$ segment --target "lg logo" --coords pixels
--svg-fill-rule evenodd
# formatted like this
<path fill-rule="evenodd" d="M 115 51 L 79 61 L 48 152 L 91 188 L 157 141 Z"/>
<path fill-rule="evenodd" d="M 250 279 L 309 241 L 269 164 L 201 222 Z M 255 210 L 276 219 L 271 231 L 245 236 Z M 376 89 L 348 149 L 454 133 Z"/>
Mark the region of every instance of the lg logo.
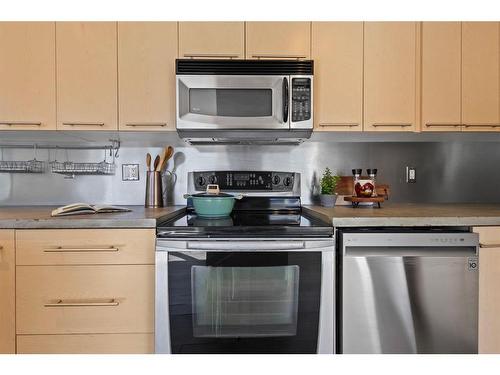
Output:
<path fill-rule="evenodd" d="M 471 271 L 476 271 L 478 268 L 478 259 L 476 258 L 469 258 L 468 261 L 468 270 Z"/>

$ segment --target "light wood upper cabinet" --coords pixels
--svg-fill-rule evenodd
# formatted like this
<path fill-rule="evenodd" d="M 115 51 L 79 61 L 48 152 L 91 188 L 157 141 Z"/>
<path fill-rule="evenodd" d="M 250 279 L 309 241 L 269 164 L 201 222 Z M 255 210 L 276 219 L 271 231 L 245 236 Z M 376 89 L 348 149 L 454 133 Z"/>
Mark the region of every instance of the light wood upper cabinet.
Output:
<path fill-rule="evenodd" d="M 481 247 L 479 251 L 479 334 L 478 338 L 479 348 L 479 353 L 500 354 L 500 295 L 498 292 L 498 286 L 500 283 L 500 227 L 476 227 L 473 232 L 479 233 Z"/>
<path fill-rule="evenodd" d="M 417 22 L 366 22 L 364 34 L 364 129 L 371 131 L 416 131 L 417 49 Z"/>
<path fill-rule="evenodd" d="M 175 60 L 177 56 L 177 22 L 118 22 L 118 52 L 119 130 L 175 130 Z"/>
<path fill-rule="evenodd" d="M 246 22 L 246 59 L 253 59 L 266 58 L 275 59 L 310 59 L 310 50 L 311 22 Z"/>
<path fill-rule="evenodd" d="M 244 22 L 179 22 L 179 58 L 219 58 L 244 59 L 245 27 Z"/>
<path fill-rule="evenodd" d="M 314 97 L 315 111 L 314 115 L 315 123 L 315 130 L 342 131 L 362 131 L 363 73 L 363 22 L 312 22 L 312 55 L 315 65 Z"/>
<path fill-rule="evenodd" d="M 56 29 L 57 93 L 57 129 L 62 130 L 117 130 L 117 22 L 56 22 Z"/>
<path fill-rule="evenodd" d="M 463 97 L 462 110 L 462 119 L 465 131 L 487 131 L 500 130 L 500 60 L 500 35 L 498 22 L 462 22 L 462 93 Z"/>
<path fill-rule="evenodd" d="M 460 131 L 461 127 L 461 22 L 423 22 L 422 29 L 422 131 Z"/>
<path fill-rule="evenodd" d="M 15 353 L 16 349 L 15 338 L 15 255 L 14 234 L 14 230 L 0 230 L 0 354 L 8 354 Z"/>
<path fill-rule="evenodd" d="M 55 22 L 0 22 L 0 85 L 2 92 L 0 99 L 0 130 L 50 130 L 56 128 L 56 101 L 55 78 Z"/>

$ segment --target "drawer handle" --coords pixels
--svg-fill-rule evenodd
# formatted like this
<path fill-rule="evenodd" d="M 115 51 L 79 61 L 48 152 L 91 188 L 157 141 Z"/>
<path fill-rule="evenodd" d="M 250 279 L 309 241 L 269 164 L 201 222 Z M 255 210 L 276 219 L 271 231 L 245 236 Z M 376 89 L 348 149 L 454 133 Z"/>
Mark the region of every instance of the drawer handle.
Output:
<path fill-rule="evenodd" d="M 95 301 L 87 300 L 89 301 L 81 300 L 64 300 L 60 299 L 53 303 L 47 303 L 43 306 L 48 307 L 105 307 L 109 306 L 111 307 L 120 305 L 119 303 L 115 298 L 103 301 Z"/>
<path fill-rule="evenodd" d="M 466 128 L 471 127 L 488 127 L 495 128 L 500 127 L 500 124 L 490 123 L 472 123 L 467 124 L 464 124 L 464 125 Z"/>
<path fill-rule="evenodd" d="M 426 123 L 425 126 L 428 127 L 459 127 L 462 125 L 458 123 Z"/>
<path fill-rule="evenodd" d="M 63 122 L 62 124 L 66 126 L 98 126 L 102 127 L 106 124 L 103 122 Z"/>
<path fill-rule="evenodd" d="M 410 123 L 373 123 L 372 126 L 375 127 L 410 127 L 414 124 Z"/>
<path fill-rule="evenodd" d="M 0 245 L 0 263 L 3 262 L 3 251 L 4 247 Z"/>
<path fill-rule="evenodd" d="M 355 127 L 361 125 L 358 123 L 320 123 L 319 126 L 322 127 Z"/>
<path fill-rule="evenodd" d="M 119 248 L 114 246 L 109 246 L 111 247 L 97 248 L 67 248 L 61 247 L 51 248 L 47 248 L 43 250 L 44 252 L 53 253 L 57 253 L 78 252 L 115 252 L 119 251 Z"/>
<path fill-rule="evenodd" d="M 238 54 L 234 54 L 216 53 L 186 53 L 185 52 L 184 57 L 189 58 L 197 58 L 195 57 L 202 58 L 212 58 L 216 57 L 223 58 L 228 58 L 232 59 L 234 58 L 238 58 L 239 56 Z"/>
<path fill-rule="evenodd" d="M 125 126 L 132 127 L 166 127 L 167 125 L 167 123 L 157 122 L 151 122 L 149 123 L 146 122 L 142 123 L 126 123 Z"/>
<path fill-rule="evenodd" d="M 500 244 L 494 244 L 496 243 L 488 244 L 480 243 L 479 246 L 481 248 L 500 248 Z"/>
<path fill-rule="evenodd" d="M 262 59 L 261 58 L 265 59 L 266 58 L 277 58 L 288 59 L 286 58 L 293 59 L 304 59 L 308 57 L 304 55 L 290 55 L 270 54 L 255 54 L 251 56 L 253 57 L 252 58 Z"/>
<path fill-rule="evenodd" d="M 27 121 L 0 121 L 0 125 L 13 126 L 21 125 L 22 126 L 41 126 L 42 124 L 41 122 Z"/>

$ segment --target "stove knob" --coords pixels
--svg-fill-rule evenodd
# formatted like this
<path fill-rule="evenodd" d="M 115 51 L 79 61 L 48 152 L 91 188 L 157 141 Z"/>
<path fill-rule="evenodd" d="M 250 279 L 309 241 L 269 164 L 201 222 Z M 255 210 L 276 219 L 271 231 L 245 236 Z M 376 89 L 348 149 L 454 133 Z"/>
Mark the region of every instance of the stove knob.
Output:
<path fill-rule="evenodd" d="M 276 175 L 273 178 L 273 183 L 274 185 L 278 185 L 281 181 L 281 180 L 280 176 Z"/>
<path fill-rule="evenodd" d="M 284 185 L 286 186 L 290 186 L 292 183 L 292 178 L 290 177 L 286 177 L 283 182 Z"/>
<path fill-rule="evenodd" d="M 217 183 L 217 179 L 215 175 L 211 175 L 209 178 L 209 183 L 211 184 L 215 184 Z"/>
<path fill-rule="evenodd" d="M 200 186 L 204 186 L 206 182 L 205 178 L 203 176 L 199 176 L 201 177 L 198 177 L 197 181 Z"/>

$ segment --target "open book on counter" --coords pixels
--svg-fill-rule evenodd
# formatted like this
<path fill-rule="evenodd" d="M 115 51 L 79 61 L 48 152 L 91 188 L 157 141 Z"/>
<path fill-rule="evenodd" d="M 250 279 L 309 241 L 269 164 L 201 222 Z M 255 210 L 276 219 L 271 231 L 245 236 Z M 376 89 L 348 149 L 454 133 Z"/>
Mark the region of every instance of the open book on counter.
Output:
<path fill-rule="evenodd" d="M 129 212 L 133 210 L 127 208 L 108 205 L 93 205 L 85 203 L 75 203 L 57 208 L 52 211 L 51 216 L 66 216 L 70 215 L 91 214 L 102 213 L 125 212 Z"/>

